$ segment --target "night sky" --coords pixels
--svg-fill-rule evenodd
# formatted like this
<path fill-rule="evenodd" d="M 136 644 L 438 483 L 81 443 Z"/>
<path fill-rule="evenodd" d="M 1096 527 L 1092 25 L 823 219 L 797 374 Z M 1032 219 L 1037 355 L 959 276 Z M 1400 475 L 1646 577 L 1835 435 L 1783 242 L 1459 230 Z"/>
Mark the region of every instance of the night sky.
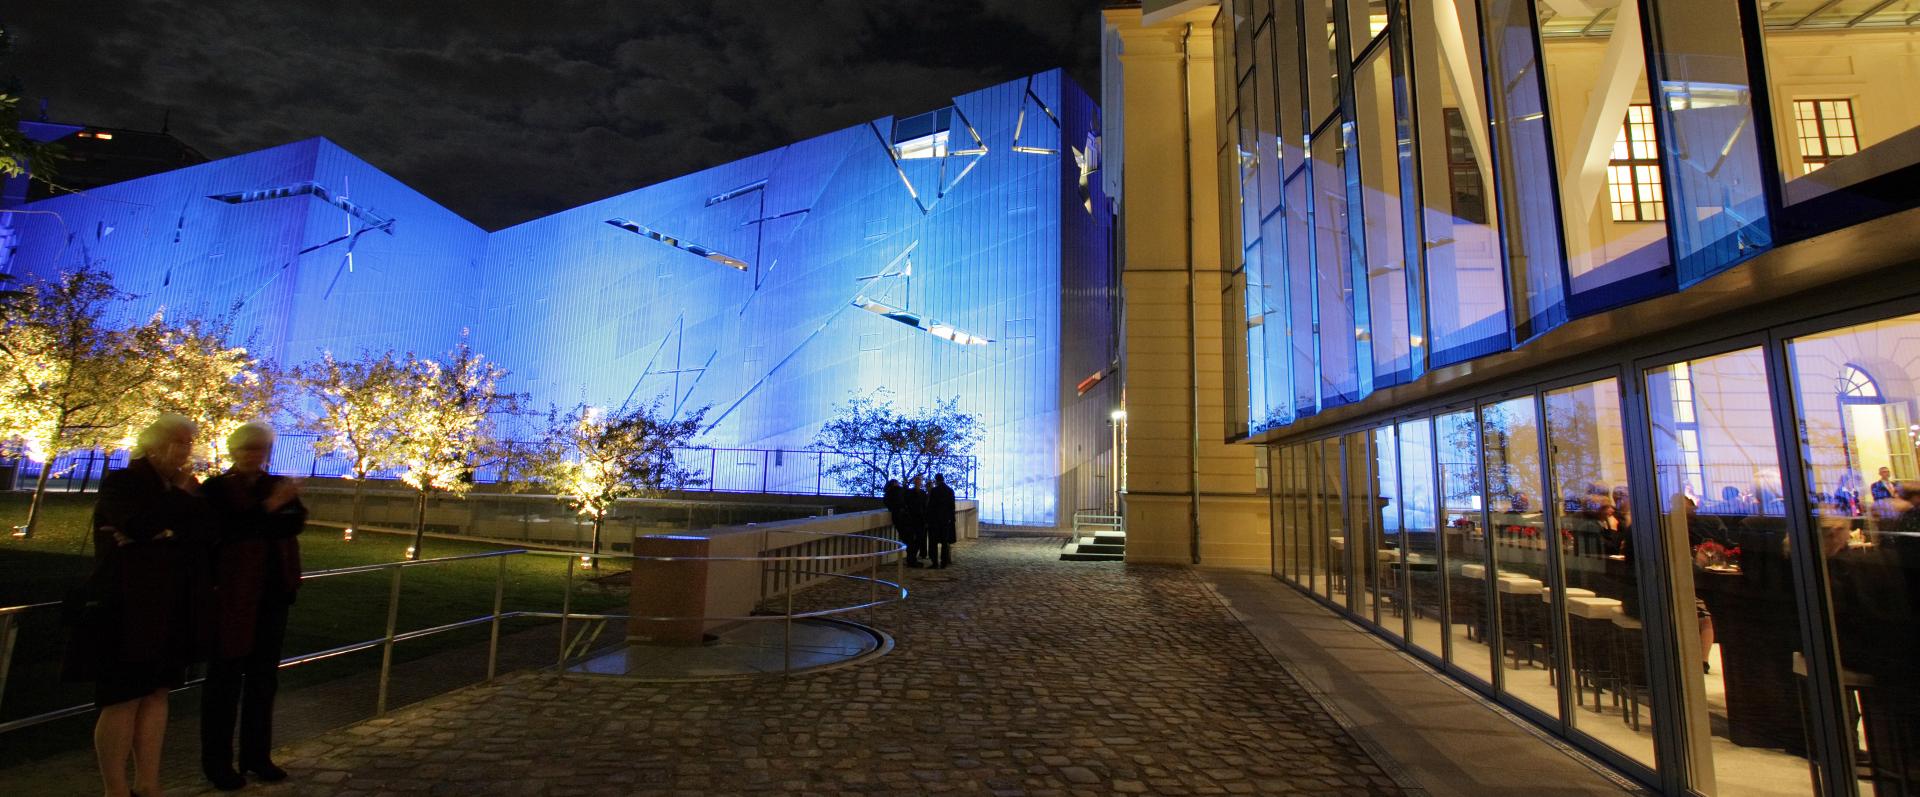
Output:
<path fill-rule="evenodd" d="M 49 120 L 155 130 L 169 107 L 173 134 L 216 158 L 323 135 L 485 228 L 496 229 L 889 114 L 906 115 L 945 105 L 953 95 L 1060 66 L 1097 97 L 1098 0 L 801 0 L 638 2 L 627 0 L 279 0 L 5 0 L 0 19 L 15 36 L 14 52 L 0 72 L 17 78 L 27 99 L 22 116 L 37 119 L 40 99 L 49 101 Z"/>

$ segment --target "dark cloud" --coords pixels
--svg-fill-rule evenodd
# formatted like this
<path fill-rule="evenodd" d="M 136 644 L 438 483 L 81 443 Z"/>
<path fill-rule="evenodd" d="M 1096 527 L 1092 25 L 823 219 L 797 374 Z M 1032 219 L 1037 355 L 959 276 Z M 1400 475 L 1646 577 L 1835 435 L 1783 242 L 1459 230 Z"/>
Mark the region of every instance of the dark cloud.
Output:
<path fill-rule="evenodd" d="M 219 0 L 10 0 L 0 17 L 18 37 L 15 55 L 0 71 L 17 73 L 29 98 L 48 98 L 53 119 L 151 129 L 171 107 L 174 133 L 216 158 L 318 135 L 326 136 L 486 228 L 496 228 L 885 115 L 912 113 L 943 105 L 950 96 L 1053 67 L 1066 67 L 1083 86 L 1097 87 L 1098 3 L 1091 0 L 726 0 L 720 2 L 344 0 L 326 3 Z"/>

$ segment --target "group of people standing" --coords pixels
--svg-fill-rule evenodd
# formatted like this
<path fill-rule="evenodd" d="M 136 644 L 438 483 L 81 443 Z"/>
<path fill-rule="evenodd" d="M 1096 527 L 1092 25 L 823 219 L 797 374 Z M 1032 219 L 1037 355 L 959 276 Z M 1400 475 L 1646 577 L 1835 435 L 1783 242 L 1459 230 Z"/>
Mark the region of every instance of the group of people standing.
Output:
<path fill-rule="evenodd" d="M 951 547 L 955 543 L 957 532 L 955 518 L 956 501 L 955 492 L 947 485 L 943 474 L 935 474 L 930 483 L 924 482 L 922 476 L 913 475 L 904 486 L 898 479 L 889 479 L 884 488 L 883 499 L 894 529 L 906 547 L 907 567 L 924 567 L 945 568 L 951 564 Z"/>
<path fill-rule="evenodd" d="M 260 421 L 243 425 L 226 440 L 232 467 L 202 482 L 190 471 L 196 426 L 182 415 L 161 416 L 139 434 L 129 467 L 106 475 L 92 518 L 95 566 L 87 582 L 67 597 L 66 610 L 71 635 L 64 668 L 67 679 L 93 682 L 99 712 L 94 732 L 95 750 L 106 796 L 161 795 L 160 762 L 170 691 L 185 684 L 187 667 L 204 662 L 207 674 L 201 694 L 201 764 L 208 781 L 223 791 L 245 787 L 245 772 L 266 783 L 284 780 L 288 774 L 271 760 L 273 703 L 288 613 L 300 581 L 299 535 L 307 520 L 298 481 L 265 473 L 275 435 Z M 236 711 L 240 718 L 238 759 L 234 749 Z"/>

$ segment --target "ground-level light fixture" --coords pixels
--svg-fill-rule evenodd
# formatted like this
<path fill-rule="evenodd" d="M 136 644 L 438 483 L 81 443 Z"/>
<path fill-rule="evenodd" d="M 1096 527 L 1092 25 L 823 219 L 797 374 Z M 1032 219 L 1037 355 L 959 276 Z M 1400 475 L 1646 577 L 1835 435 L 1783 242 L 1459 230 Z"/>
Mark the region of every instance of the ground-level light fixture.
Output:
<path fill-rule="evenodd" d="M 1113 410 L 1110 415 L 1110 419 L 1116 421 L 1124 420 L 1126 418 L 1127 414 L 1125 410 Z"/>
<path fill-rule="evenodd" d="M 343 528 L 342 539 L 343 542 L 352 542 L 355 538 L 355 529 L 351 527 Z"/>

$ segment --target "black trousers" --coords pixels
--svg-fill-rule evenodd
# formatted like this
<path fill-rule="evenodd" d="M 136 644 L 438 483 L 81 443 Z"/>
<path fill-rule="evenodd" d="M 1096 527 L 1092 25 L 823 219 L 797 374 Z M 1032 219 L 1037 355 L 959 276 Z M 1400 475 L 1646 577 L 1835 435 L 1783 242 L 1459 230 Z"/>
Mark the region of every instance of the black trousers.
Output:
<path fill-rule="evenodd" d="M 909 562 L 919 561 L 926 553 L 927 534 L 924 529 L 915 529 L 910 527 L 902 529 L 903 543 L 907 546 L 906 555 Z"/>
<path fill-rule="evenodd" d="M 951 551 L 952 543 L 942 542 L 931 542 L 927 545 L 929 562 L 939 566 L 945 566 L 951 563 Z"/>
<path fill-rule="evenodd" d="M 211 661 L 202 693 L 201 718 L 202 769 L 217 771 L 233 768 L 235 762 L 233 742 L 236 710 L 239 714 L 239 761 L 242 767 L 271 761 L 273 708 L 278 685 L 277 672 L 282 653 L 289 608 L 283 597 L 268 595 L 257 612 L 253 646 L 246 654 L 233 658 L 217 658 Z"/>

